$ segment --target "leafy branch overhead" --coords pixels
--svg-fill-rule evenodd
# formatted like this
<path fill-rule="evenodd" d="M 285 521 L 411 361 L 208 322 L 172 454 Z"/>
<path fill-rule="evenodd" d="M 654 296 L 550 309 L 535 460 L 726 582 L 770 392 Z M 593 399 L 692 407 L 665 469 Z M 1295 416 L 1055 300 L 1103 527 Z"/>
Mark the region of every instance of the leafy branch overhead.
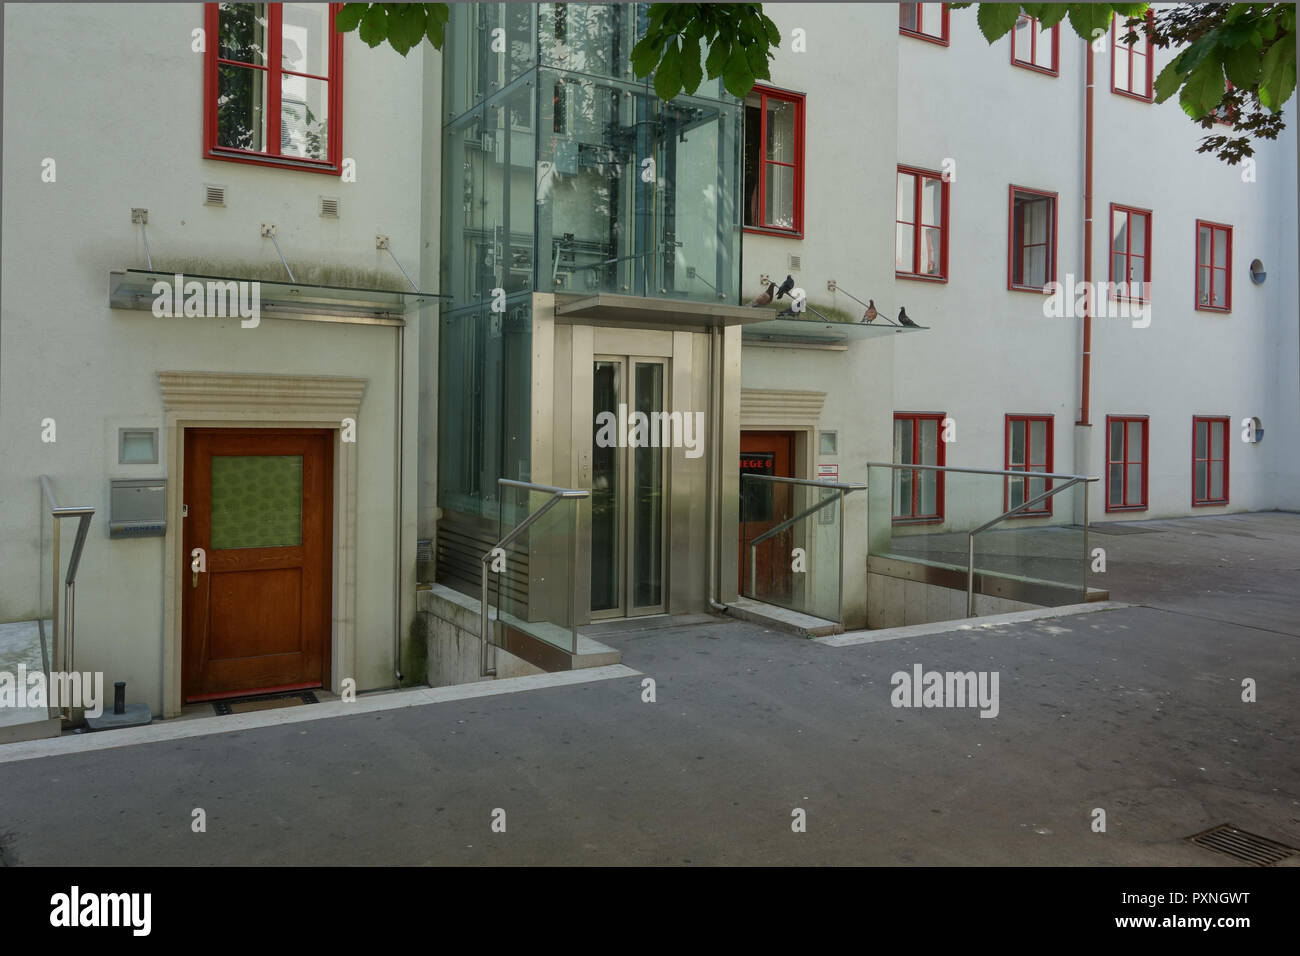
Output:
<path fill-rule="evenodd" d="M 448 3 L 345 3 L 336 17 L 336 29 L 340 32 L 358 31 L 360 39 L 373 49 L 386 40 L 396 51 L 404 56 L 426 37 L 435 49 L 441 50 L 450 13 Z"/>
<path fill-rule="evenodd" d="M 1198 152 L 1213 152 L 1231 165 L 1253 154 L 1252 138 L 1275 139 L 1285 126 L 1281 107 L 1293 96 L 1296 86 L 1295 5 L 1291 3 L 1183 3 L 1148 12 L 1149 4 L 1037 3 L 1022 4 L 978 3 L 977 23 L 990 44 L 1013 30 L 1021 12 L 1037 18 L 1046 29 L 1068 17 L 1073 30 L 1086 40 L 1107 34 L 1112 16 L 1122 17 L 1122 38 L 1134 43 L 1145 35 L 1155 48 L 1183 47 L 1154 80 L 1155 101 L 1164 103 L 1176 94 L 1182 109 L 1205 129 L 1212 129 L 1217 121 L 1231 127 L 1231 133 L 1217 133 L 1204 137 Z M 969 7 L 977 4 L 957 3 L 953 7 Z"/>
<path fill-rule="evenodd" d="M 666 100 L 682 92 L 694 94 L 706 75 L 711 80 L 722 77 L 724 87 L 734 96 L 742 99 L 759 79 L 770 79 L 768 63 L 781 40 L 780 31 L 758 3 L 653 3 L 648 8 L 646 34 L 632 49 L 632 65 L 636 76 L 644 77 L 653 72 L 656 96 Z M 706 46 L 709 51 L 701 64 L 702 50 Z"/>
<path fill-rule="evenodd" d="M 638 78 L 654 73 L 655 94 L 668 100 L 680 93 L 695 94 L 703 80 L 722 77 L 725 89 L 742 99 L 759 79 L 770 79 L 768 64 L 782 37 L 774 22 L 764 14 L 760 3 L 653 3 L 648 6 L 646 35 L 633 47 L 631 61 Z M 404 56 L 426 37 L 435 49 L 442 50 L 450 10 L 446 3 L 346 3 L 336 18 L 336 28 L 341 32 L 357 31 L 362 41 L 373 48 L 386 41 Z"/>
<path fill-rule="evenodd" d="M 1199 152 L 1212 152 L 1231 164 L 1253 154 L 1252 139 L 1275 139 L 1285 126 L 1281 107 L 1290 100 L 1296 88 L 1295 5 L 1291 3 L 1178 3 L 1153 11 L 1148 3 L 953 3 L 954 9 L 975 6 L 978 26 L 991 44 L 1012 31 L 1023 11 L 1046 29 L 1066 21 L 1081 38 L 1093 42 L 1108 36 L 1112 19 L 1120 17 L 1126 40 L 1136 43 L 1145 34 L 1156 49 L 1183 48 L 1154 80 L 1155 100 L 1162 103 L 1177 94 L 1181 107 L 1207 131 L 1222 121 L 1231 131 L 1204 136 Z M 782 34 L 759 3 L 653 3 L 648 6 L 646 34 L 631 50 L 631 63 L 638 78 L 654 74 L 654 90 L 662 100 L 696 92 L 704 80 L 720 78 L 728 92 L 743 99 L 757 81 L 770 79 L 769 65 Z M 425 39 L 441 51 L 450 14 L 446 3 L 346 3 L 337 16 L 338 31 L 357 31 L 362 41 L 375 48 L 386 41 L 403 56 Z"/>

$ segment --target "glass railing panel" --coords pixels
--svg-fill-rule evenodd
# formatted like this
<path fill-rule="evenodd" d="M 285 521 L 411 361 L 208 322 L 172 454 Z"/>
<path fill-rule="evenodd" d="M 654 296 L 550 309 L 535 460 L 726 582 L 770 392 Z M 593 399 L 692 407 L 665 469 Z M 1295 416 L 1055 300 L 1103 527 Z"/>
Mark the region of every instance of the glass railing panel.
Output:
<path fill-rule="evenodd" d="M 1025 603 L 1058 605 L 1085 600 L 1089 559 L 1082 519 L 1086 482 L 1070 483 L 1068 478 L 1049 479 L 1022 473 L 1014 475 L 873 466 L 868 467 L 869 555 L 967 572 L 973 531 L 974 574 L 988 577 L 981 590 L 1021 596 Z M 1013 509 L 1050 491 L 1051 495 L 1020 512 L 983 528 Z"/>
<path fill-rule="evenodd" d="M 587 503 L 587 498 L 560 498 L 549 492 L 502 482 L 498 541 L 504 540 L 521 525 L 531 522 L 488 561 L 488 600 L 495 643 L 500 643 L 500 626 L 509 626 L 571 653 L 576 653 L 575 609 L 577 509 Z"/>
<path fill-rule="evenodd" d="M 742 474 L 740 517 L 743 538 L 740 560 L 744 597 L 833 621 L 841 619 L 841 544 L 840 489 L 819 484 L 782 482 L 760 475 Z"/>

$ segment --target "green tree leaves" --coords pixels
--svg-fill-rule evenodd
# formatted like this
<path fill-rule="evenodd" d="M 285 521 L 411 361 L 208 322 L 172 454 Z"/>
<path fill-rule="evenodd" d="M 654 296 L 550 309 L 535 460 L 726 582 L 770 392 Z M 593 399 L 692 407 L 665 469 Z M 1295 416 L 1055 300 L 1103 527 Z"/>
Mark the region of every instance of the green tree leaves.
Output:
<path fill-rule="evenodd" d="M 399 53 L 404 56 L 427 38 L 436 49 L 441 50 L 450 13 L 447 3 L 345 3 L 336 18 L 336 30 L 344 33 L 357 30 L 362 41 L 372 48 L 377 47 L 386 40 Z"/>
<path fill-rule="evenodd" d="M 770 79 L 768 63 L 780 41 L 780 33 L 774 22 L 763 13 L 761 3 L 654 3 L 649 6 L 646 35 L 632 48 L 632 66 L 638 78 L 654 74 L 655 95 L 668 100 L 682 92 L 695 94 L 706 75 L 710 79 L 721 77 L 727 91 L 742 99 L 759 79 Z M 709 48 L 701 66 L 701 56 L 704 45 Z"/>
<path fill-rule="evenodd" d="M 990 44 L 1012 31 L 1021 12 L 1037 18 L 1047 28 L 1066 18 L 1077 35 L 1090 41 L 1110 29 L 1112 18 L 1119 18 L 1119 37 L 1129 34 L 1148 39 L 1156 49 L 1184 48 L 1161 71 L 1154 83 L 1155 100 L 1163 103 L 1177 94 L 1182 109 L 1205 128 L 1229 118 L 1236 137 L 1219 134 L 1204 138 L 1199 151 L 1213 151 L 1230 164 L 1252 154 L 1251 137 L 1273 139 L 1284 126 L 1280 111 L 1296 90 L 1295 7 L 1294 3 L 1182 3 L 1150 12 L 1148 3 L 978 3 L 953 3 L 953 8 L 978 6 L 977 23 Z"/>

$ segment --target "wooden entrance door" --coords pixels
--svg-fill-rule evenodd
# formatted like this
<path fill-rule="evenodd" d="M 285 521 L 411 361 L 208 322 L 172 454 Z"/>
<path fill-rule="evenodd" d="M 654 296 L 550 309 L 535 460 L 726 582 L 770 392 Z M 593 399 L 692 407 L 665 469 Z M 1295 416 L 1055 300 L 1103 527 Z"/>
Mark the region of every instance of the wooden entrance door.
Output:
<path fill-rule="evenodd" d="M 739 531 L 740 538 L 739 589 L 741 594 L 750 594 L 750 541 L 792 516 L 793 486 L 777 482 L 745 481 L 742 476 Z M 795 436 L 793 432 L 743 432 L 740 437 L 740 473 L 793 478 Z M 794 529 L 789 529 L 758 545 L 754 597 L 763 600 L 789 600 L 792 592 L 792 574 L 788 558 Z"/>
<path fill-rule="evenodd" d="M 184 699 L 191 701 L 322 686 L 328 671 L 331 608 L 333 440 L 329 430 L 189 429 L 185 430 L 184 529 L 182 672 Z M 191 560 L 196 547 L 203 549 L 206 570 L 194 573 Z"/>

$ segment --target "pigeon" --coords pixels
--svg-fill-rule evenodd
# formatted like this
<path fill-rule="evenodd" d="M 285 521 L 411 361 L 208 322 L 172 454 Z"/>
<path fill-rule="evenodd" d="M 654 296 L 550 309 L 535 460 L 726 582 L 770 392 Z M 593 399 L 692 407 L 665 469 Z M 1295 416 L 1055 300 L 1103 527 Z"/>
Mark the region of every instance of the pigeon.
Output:
<path fill-rule="evenodd" d="M 919 328 L 919 326 L 906 315 L 905 307 L 901 307 L 898 316 L 898 320 L 901 325 L 909 327 Z"/>
<path fill-rule="evenodd" d="M 776 289 L 775 283 L 769 283 L 767 289 L 761 294 L 747 304 L 751 307 L 762 307 L 771 303 Z"/>
<path fill-rule="evenodd" d="M 874 304 L 874 299 L 869 299 L 868 305 L 861 321 L 868 323 L 872 322 L 877 318 L 879 314 Z"/>
<path fill-rule="evenodd" d="M 788 274 L 786 278 L 777 291 L 775 297 L 779 299 L 788 295 L 794 286 L 794 280 L 792 276 Z"/>

